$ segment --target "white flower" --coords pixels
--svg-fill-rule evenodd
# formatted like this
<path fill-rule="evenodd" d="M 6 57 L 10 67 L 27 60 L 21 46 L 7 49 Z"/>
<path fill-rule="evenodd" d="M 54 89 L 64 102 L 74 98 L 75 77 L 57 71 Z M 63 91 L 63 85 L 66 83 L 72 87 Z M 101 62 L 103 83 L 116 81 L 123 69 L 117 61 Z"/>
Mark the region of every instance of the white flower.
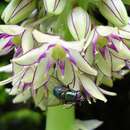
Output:
<path fill-rule="evenodd" d="M 48 60 L 47 65 L 47 69 L 50 65 L 51 66 L 55 64 L 58 65 L 62 73 L 64 70 L 64 64 L 65 60 L 67 60 L 73 64 L 74 65 L 75 65 L 84 72 L 89 74 L 96 75 L 96 70 L 95 70 L 89 66 L 80 55 L 77 55 L 77 57 L 74 55 L 76 54 L 82 50 L 83 42 L 77 42 L 79 41 L 73 42 L 68 42 L 60 39 L 60 38 L 53 36 L 48 36 L 47 34 L 43 34 L 35 30 L 34 29 L 33 34 L 35 39 L 39 42 L 43 43 L 43 45 L 41 47 L 34 49 L 29 52 L 18 58 L 14 58 L 12 61 L 20 65 L 29 65 L 36 64 L 43 60 L 47 59 Z M 83 62 L 83 64 L 79 63 L 82 62 Z M 73 51 L 74 50 L 76 51 Z"/>
<path fill-rule="evenodd" d="M 129 60 L 130 58 L 130 53 L 129 48 L 123 43 L 123 39 L 120 34 L 119 36 L 118 29 L 119 28 L 115 28 L 107 26 L 98 26 L 91 32 L 91 36 L 90 36 L 88 41 L 91 42 L 92 45 L 93 57 L 95 63 L 98 67 L 101 72 L 105 75 L 109 77 L 113 76 L 112 75 L 112 71 L 118 71 L 122 69 L 125 65 L 125 60 Z M 87 52 L 86 50 L 85 52 Z"/>
<path fill-rule="evenodd" d="M 97 75 L 97 71 L 90 66 L 81 55 L 80 52 L 82 49 L 82 44 L 84 44 L 80 41 L 72 42 L 68 42 L 63 40 L 56 36 L 52 36 L 50 35 L 44 34 L 34 29 L 33 34 L 35 40 L 44 45 L 41 46 L 41 47 L 31 50 L 28 52 L 19 57 L 13 58 L 11 62 L 18 66 L 24 68 L 24 74 L 25 80 L 21 79 L 20 80 L 22 84 L 23 80 L 25 84 L 20 88 L 24 88 L 28 87 L 34 90 L 40 88 L 41 86 L 45 86 L 50 82 L 50 78 L 54 76 L 55 78 L 60 80 L 63 84 L 68 85 L 72 88 L 79 91 L 80 86 L 81 84 L 84 89 L 84 91 L 88 100 L 91 97 L 95 99 L 99 99 L 104 101 L 105 102 L 107 101 L 105 97 L 103 95 L 97 88 L 93 81 L 85 75 L 85 73 L 91 75 L 95 76 Z M 33 76 L 28 76 L 28 75 L 32 75 Z"/>

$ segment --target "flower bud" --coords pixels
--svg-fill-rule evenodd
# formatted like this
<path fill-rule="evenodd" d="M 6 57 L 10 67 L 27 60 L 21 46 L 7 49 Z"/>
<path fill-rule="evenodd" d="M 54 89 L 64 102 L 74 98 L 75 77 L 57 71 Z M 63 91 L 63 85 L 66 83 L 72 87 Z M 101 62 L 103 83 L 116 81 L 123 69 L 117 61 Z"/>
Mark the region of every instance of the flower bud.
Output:
<path fill-rule="evenodd" d="M 49 13 L 57 15 L 61 13 L 63 10 L 66 4 L 66 0 L 43 0 L 46 11 Z"/>
<path fill-rule="evenodd" d="M 75 40 L 81 40 L 88 37 L 89 33 L 91 29 L 91 23 L 88 13 L 86 11 L 79 7 L 76 8 L 75 7 L 70 15 L 69 14 L 68 21 L 68 26 L 70 31 L 72 35 Z"/>
<path fill-rule="evenodd" d="M 36 4 L 36 0 L 12 0 L 5 9 L 3 13 L 2 14 L 1 18 L 3 19 L 5 23 L 14 24 L 16 24 L 20 22 L 29 16 L 31 13 L 35 8 Z"/>
<path fill-rule="evenodd" d="M 110 22 L 116 26 L 120 27 L 121 26 L 126 26 L 124 25 L 128 24 L 128 17 L 126 9 L 122 1 L 120 0 L 101 0 L 100 4 L 99 5 L 99 9 L 102 15 Z"/>

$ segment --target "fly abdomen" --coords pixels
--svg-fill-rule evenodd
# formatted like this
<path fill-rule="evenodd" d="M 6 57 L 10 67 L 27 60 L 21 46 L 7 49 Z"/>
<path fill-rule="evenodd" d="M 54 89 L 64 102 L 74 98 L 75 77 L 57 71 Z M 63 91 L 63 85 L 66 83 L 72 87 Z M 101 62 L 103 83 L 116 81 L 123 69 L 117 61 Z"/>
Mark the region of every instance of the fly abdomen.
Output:
<path fill-rule="evenodd" d="M 64 95 L 64 100 L 67 102 L 75 102 L 76 101 L 77 93 L 73 91 L 66 91 Z"/>

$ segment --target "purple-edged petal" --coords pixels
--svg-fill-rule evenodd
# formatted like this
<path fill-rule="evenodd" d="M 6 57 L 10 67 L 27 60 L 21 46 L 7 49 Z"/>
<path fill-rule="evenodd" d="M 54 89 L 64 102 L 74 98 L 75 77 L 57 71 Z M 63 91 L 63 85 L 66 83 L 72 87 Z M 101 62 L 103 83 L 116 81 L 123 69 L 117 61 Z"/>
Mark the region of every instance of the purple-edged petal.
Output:
<path fill-rule="evenodd" d="M 93 81 L 91 79 L 84 75 L 79 75 L 79 77 L 84 88 L 90 95 L 91 96 L 97 99 L 101 100 L 105 102 L 107 102 L 107 100 L 97 87 Z"/>
<path fill-rule="evenodd" d="M 65 66 L 64 75 L 62 74 L 59 68 L 58 67 L 57 74 L 57 78 L 61 81 L 66 85 L 70 84 L 73 80 L 74 78 L 74 72 L 72 71 L 74 71 L 70 62 L 71 61 L 65 60 Z"/>
<path fill-rule="evenodd" d="M 113 43 L 116 48 L 118 52 L 117 52 L 112 49 L 109 50 L 113 53 L 111 54 L 116 55 L 114 56 L 118 57 L 122 59 L 130 59 L 130 50 L 126 47 L 128 46 L 124 46 L 126 45 L 122 42 L 117 40 L 113 40 Z"/>
<path fill-rule="evenodd" d="M 46 69 L 47 63 L 47 59 L 45 59 L 41 61 L 38 65 L 36 69 L 34 78 L 33 83 L 34 89 L 36 89 L 43 86 L 44 84 L 48 79 L 48 75 L 46 74 L 49 74 L 45 72 L 48 71 Z"/>
<path fill-rule="evenodd" d="M 42 47 L 38 48 L 31 50 L 28 52 L 22 55 L 22 56 L 18 58 L 14 58 L 13 57 L 12 62 L 14 62 L 21 65 L 29 65 L 33 64 L 37 62 L 39 62 L 39 58 L 43 55 L 41 54 L 44 54 L 44 52 L 47 48 L 47 46 L 43 45 L 45 46 L 40 46 Z"/>
<path fill-rule="evenodd" d="M 86 60 L 85 62 L 85 59 L 80 55 L 81 54 L 74 50 L 71 50 L 70 52 L 73 57 L 75 57 L 76 63 L 76 67 L 77 65 L 78 69 L 88 74 L 93 75 L 97 75 L 97 71 L 88 64 Z"/>

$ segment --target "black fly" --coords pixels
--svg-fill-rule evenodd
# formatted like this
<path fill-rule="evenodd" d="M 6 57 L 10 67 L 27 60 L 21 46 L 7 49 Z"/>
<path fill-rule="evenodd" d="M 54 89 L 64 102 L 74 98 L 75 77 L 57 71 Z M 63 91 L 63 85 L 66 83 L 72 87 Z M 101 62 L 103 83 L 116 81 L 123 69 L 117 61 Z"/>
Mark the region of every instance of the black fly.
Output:
<path fill-rule="evenodd" d="M 81 93 L 80 91 L 77 91 L 70 89 L 67 87 L 60 85 L 62 86 L 56 86 L 53 90 L 53 92 L 54 96 L 66 103 L 72 103 L 79 102 L 83 100 L 84 100 L 84 98 Z"/>

